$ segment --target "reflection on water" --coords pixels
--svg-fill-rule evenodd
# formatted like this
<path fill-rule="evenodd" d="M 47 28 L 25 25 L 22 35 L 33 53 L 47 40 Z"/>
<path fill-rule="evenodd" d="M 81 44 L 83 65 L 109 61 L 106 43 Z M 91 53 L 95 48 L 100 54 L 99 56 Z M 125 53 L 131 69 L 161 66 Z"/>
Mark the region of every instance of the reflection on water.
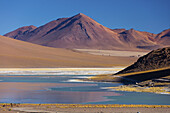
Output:
<path fill-rule="evenodd" d="M 116 86 L 121 84 L 115 83 L 108 83 L 86 82 L 73 82 L 77 79 L 87 78 L 88 77 L 93 75 L 86 75 L 88 76 L 80 75 L 72 75 L 52 76 L 48 75 L 40 76 L 23 76 L 17 75 L 19 76 L 1 76 L 0 79 L 0 102 L 3 103 L 57 103 L 79 104 L 166 104 L 170 105 L 170 100 L 169 95 L 165 95 L 149 93 L 124 92 L 116 91 L 112 91 L 105 89 L 105 87 Z"/>

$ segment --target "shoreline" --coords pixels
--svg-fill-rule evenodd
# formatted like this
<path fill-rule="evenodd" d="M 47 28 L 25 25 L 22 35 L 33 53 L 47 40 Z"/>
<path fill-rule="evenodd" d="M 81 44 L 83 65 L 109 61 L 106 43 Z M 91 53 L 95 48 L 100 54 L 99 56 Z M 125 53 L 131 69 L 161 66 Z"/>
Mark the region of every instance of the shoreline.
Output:
<path fill-rule="evenodd" d="M 135 72 L 123 74 L 118 74 L 116 75 L 112 74 L 108 74 L 98 75 L 84 79 L 84 81 L 104 82 L 111 82 L 115 83 L 117 82 L 125 84 L 120 86 L 114 87 L 109 87 L 106 89 L 117 91 L 137 92 L 146 92 L 160 94 L 170 94 L 170 80 L 169 82 L 170 75 L 164 76 L 166 75 L 158 77 L 158 73 L 160 74 L 165 73 L 165 74 L 169 72 L 170 67 L 165 67 L 167 68 L 163 68 L 152 70 L 137 72 Z M 149 74 L 154 74 L 156 76 L 154 79 L 153 75 L 149 78 Z M 155 79 L 158 79 L 163 78 L 161 82 L 160 80 L 159 82 Z"/>
<path fill-rule="evenodd" d="M 157 108 L 161 107 L 161 108 L 165 107 L 166 108 L 170 108 L 170 105 L 155 105 L 139 104 L 61 104 L 55 103 L 49 104 L 51 103 L 47 104 L 43 104 L 39 103 L 41 104 L 27 103 L 0 103 L 0 106 L 6 105 L 5 106 L 11 107 L 12 104 L 12 107 L 18 106 L 16 107 L 26 106 L 30 106 L 28 105 L 33 106 L 51 106 L 53 105 L 60 108 L 61 106 L 61 108 L 65 107 L 65 108 L 69 107 L 70 108 L 78 107 L 82 108 L 80 107 L 89 108 L 87 107 L 91 108 L 96 107 L 102 108 L 111 107 L 130 107 L 128 108 L 135 107 L 140 107 L 153 108 Z"/>
<path fill-rule="evenodd" d="M 157 113 L 161 113 L 161 112 L 165 113 L 169 113 L 170 109 L 170 105 L 136 105 L 130 104 L 132 105 L 118 104 L 109 104 L 105 105 L 101 104 L 64 104 L 23 104 L 5 103 L 0 103 L 0 113 L 16 113 L 21 112 L 28 113 L 32 112 L 54 113 L 75 113 L 96 113 L 110 113 L 112 110 L 112 113 L 117 113 L 119 112 L 124 113 L 131 112 L 138 113 L 136 112 L 148 113 L 152 112 Z"/>

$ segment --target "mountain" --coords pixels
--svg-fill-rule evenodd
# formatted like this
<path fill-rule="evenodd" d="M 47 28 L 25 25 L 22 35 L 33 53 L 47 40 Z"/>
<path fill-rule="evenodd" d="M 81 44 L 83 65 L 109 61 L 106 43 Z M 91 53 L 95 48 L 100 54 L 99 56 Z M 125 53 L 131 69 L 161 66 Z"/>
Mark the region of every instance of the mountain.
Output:
<path fill-rule="evenodd" d="M 132 29 L 128 30 L 126 30 L 122 32 L 118 33 L 121 35 L 119 35 L 119 39 L 125 44 L 128 44 L 128 47 L 135 48 L 148 49 L 152 49 L 156 47 L 154 46 L 158 46 L 156 42 L 155 43 L 154 38 L 155 34 L 150 33 L 146 32 L 142 32 Z"/>
<path fill-rule="evenodd" d="M 155 39 L 158 35 L 151 33 L 138 31 L 133 29 L 128 30 L 124 29 L 110 29 L 98 23 L 94 20 L 87 16 L 81 13 L 69 18 L 61 18 L 50 22 L 44 25 L 37 28 L 33 27 L 33 28 L 29 30 L 25 30 L 20 28 L 4 35 L 5 36 L 37 44 L 45 46 L 60 48 L 77 48 L 82 49 L 80 48 L 101 49 L 107 49 L 126 50 L 131 50 L 148 49 L 152 49 L 162 47 L 164 46 L 162 41 L 159 41 L 159 38 Z M 169 39 L 169 35 L 166 35 L 165 42 Z M 158 36 L 161 37 L 162 35 Z M 168 42 L 167 45 L 169 45 Z"/>
<path fill-rule="evenodd" d="M 12 68 L 31 67 L 105 67 L 116 66 L 120 65 L 125 66 L 130 64 L 137 58 L 121 57 L 116 57 L 102 56 L 92 55 L 75 51 L 66 49 L 59 48 L 55 48 L 47 47 L 22 41 L 9 38 L 4 36 L 0 36 L 0 67 L 3 68 Z"/>
<path fill-rule="evenodd" d="M 119 72 L 116 74 L 121 74 L 135 72 L 144 71 L 156 69 L 167 67 L 169 67 L 170 65 L 170 47 L 165 47 L 167 48 L 163 48 L 151 51 L 151 52 L 146 55 L 143 56 L 138 59 L 137 62 L 136 62 L 130 66 Z M 170 73 L 170 70 L 169 71 Z"/>
<path fill-rule="evenodd" d="M 108 49 L 111 48 L 116 48 L 116 47 L 120 48 L 125 45 L 123 45 L 118 38 L 116 34 L 109 29 L 101 25 L 92 19 L 85 15 L 81 13 L 77 15 L 70 18 L 63 18 L 55 20 L 44 25 L 30 32 L 25 33 L 24 35 L 22 34 L 15 39 L 27 41 L 33 43 L 47 46 L 61 48 L 100 48 L 102 49 L 103 47 Z M 10 33 L 3 35 L 10 37 L 9 35 Z M 117 38 L 112 38 L 115 37 Z"/>
<path fill-rule="evenodd" d="M 170 29 L 166 29 L 168 30 L 165 30 L 157 35 L 155 39 L 158 43 L 163 45 L 168 46 L 170 45 Z"/>
<path fill-rule="evenodd" d="M 35 29 L 38 28 L 32 25 L 30 26 L 25 26 L 17 29 L 11 32 L 6 34 L 6 36 L 16 39 L 18 39 L 18 37 L 21 37 L 28 32 L 30 32 Z"/>

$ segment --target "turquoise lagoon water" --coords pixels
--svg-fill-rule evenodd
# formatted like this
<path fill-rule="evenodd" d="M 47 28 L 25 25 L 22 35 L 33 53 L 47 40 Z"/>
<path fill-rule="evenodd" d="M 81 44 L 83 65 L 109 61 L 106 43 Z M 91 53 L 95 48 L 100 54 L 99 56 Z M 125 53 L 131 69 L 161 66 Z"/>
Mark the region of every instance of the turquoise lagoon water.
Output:
<path fill-rule="evenodd" d="M 121 84 L 117 83 L 112 83 L 90 82 L 80 82 L 75 80 L 80 79 L 81 79 L 92 76 L 94 75 L 51 75 L 35 76 L 37 75 L 32 76 L 26 75 L 22 76 L 18 75 L 18 78 L 16 75 L 12 77 L 7 76 L 1 77 L 0 78 L 0 83 L 27 83 L 28 87 L 30 87 L 29 84 L 31 84 L 31 88 L 38 87 L 33 85 L 35 84 L 44 83 L 53 83 L 53 85 L 51 86 L 46 87 L 44 86 L 36 90 L 30 90 L 18 88 L 17 86 L 13 87 L 7 91 L 5 89 L 1 90 L 0 95 L 0 103 L 51 103 L 72 104 L 141 104 L 170 105 L 170 95 L 164 94 L 145 93 L 131 92 L 127 92 L 108 90 L 107 87 L 117 86 Z"/>

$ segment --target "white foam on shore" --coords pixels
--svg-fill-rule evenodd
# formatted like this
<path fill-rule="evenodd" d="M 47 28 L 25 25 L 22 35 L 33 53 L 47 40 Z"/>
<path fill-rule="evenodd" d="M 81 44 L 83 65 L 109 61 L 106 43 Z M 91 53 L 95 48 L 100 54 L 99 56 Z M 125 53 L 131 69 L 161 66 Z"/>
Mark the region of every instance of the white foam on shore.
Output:
<path fill-rule="evenodd" d="M 67 80 L 67 82 L 85 82 L 77 79 L 69 79 L 71 80 Z"/>
<path fill-rule="evenodd" d="M 66 81 L 62 81 L 65 82 L 90 82 L 95 83 L 92 81 L 85 81 L 77 79 L 70 79 Z"/>
<path fill-rule="evenodd" d="M 100 89 L 110 89 L 107 87 L 100 87 Z"/>
<path fill-rule="evenodd" d="M 92 76 L 77 76 L 72 78 L 83 78 L 81 79 L 85 78 L 83 79 L 87 78 L 90 78 Z"/>
<path fill-rule="evenodd" d="M 158 93 L 156 94 L 161 94 L 166 95 L 164 94 L 169 95 L 170 95 L 170 94 L 165 92 L 160 92 L 162 93 Z"/>

